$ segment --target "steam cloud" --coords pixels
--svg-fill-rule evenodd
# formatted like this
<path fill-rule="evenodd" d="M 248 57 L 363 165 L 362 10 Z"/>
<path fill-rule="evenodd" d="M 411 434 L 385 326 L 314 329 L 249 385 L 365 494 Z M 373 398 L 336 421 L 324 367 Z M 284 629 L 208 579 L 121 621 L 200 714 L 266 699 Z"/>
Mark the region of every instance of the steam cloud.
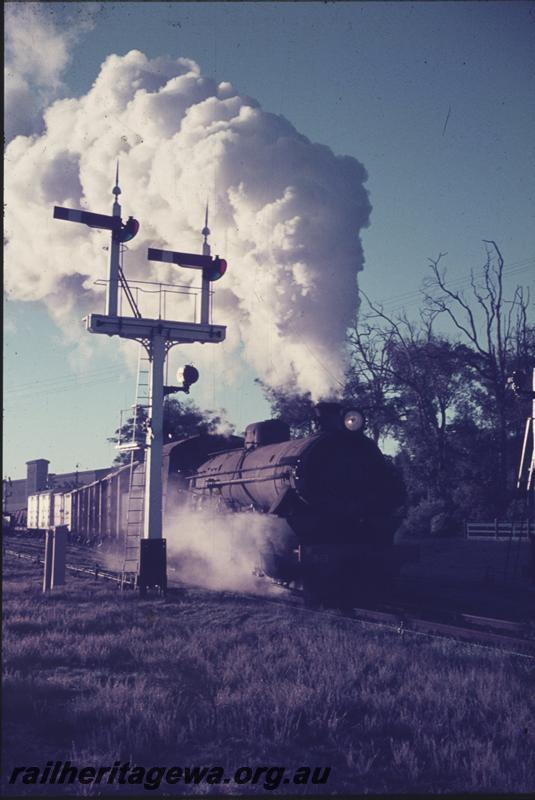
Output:
<path fill-rule="evenodd" d="M 140 234 L 129 244 L 124 267 L 129 278 L 197 285 L 198 273 L 146 261 L 147 246 L 199 252 L 205 204 L 209 200 L 212 253 L 226 257 L 230 268 L 215 288 L 214 322 L 227 325 L 227 341 L 217 346 L 217 368 L 228 384 L 239 375 L 242 359 L 270 386 L 291 386 L 319 397 L 332 393 L 343 374 L 345 360 L 344 343 L 347 327 L 354 321 L 358 306 L 357 274 L 364 265 L 359 233 L 368 223 L 371 208 L 365 186 L 365 168 L 354 158 L 337 156 L 326 146 L 311 143 L 284 118 L 262 110 L 255 100 L 241 95 L 227 82 L 218 83 L 202 75 L 197 63 L 184 58 L 148 58 L 136 49 L 123 56 L 109 55 L 89 92 L 84 97 L 55 100 L 44 112 L 45 130 L 14 138 L 6 148 L 6 289 L 12 300 L 43 300 L 58 323 L 66 328 L 87 311 L 103 312 L 103 289 L 93 282 L 106 276 L 109 234 L 52 219 L 53 204 L 110 214 L 115 161 L 120 158 L 123 218 L 131 214 L 141 221 Z M 198 365 L 214 365 L 212 348 L 196 345 L 179 350 Z M 192 319 L 191 298 L 177 295 L 167 317 Z M 59 50 L 50 81 L 57 80 L 67 56 Z M 24 62 L 18 73 L 28 85 L 32 69 Z M 24 134 L 28 129 L 18 121 L 15 127 Z"/>
<path fill-rule="evenodd" d="M 205 507 L 201 510 L 194 510 L 185 505 L 169 502 L 166 510 L 164 535 L 166 539 L 169 564 L 173 578 L 212 589 L 242 591 L 264 594 L 277 594 L 276 588 L 267 580 L 260 580 L 253 574 L 255 569 L 262 565 L 261 553 L 273 535 L 284 535 L 289 529 L 285 521 L 272 516 L 253 513 L 226 513 Z"/>
<path fill-rule="evenodd" d="M 77 9 L 76 21 L 68 23 L 62 31 L 58 30 L 47 11 L 46 4 L 33 2 L 16 3 L 12 2 L 5 5 L 5 43 L 6 55 L 4 71 L 5 91 L 4 97 L 5 135 L 8 141 L 17 135 L 27 135 L 44 130 L 42 114 L 44 108 L 65 89 L 62 76 L 71 59 L 71 50 L 80 35 L 94 27 L 94 14 L 98 11 L 99 3 L 88 3 L 82 8 Z"/>

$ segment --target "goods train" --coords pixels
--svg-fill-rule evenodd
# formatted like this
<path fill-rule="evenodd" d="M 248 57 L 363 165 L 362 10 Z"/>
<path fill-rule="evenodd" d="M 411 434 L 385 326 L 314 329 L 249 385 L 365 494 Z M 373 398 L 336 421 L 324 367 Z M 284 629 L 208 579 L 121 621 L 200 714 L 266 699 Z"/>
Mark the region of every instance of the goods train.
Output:
<path fill-rule="evenodd" d="M 288 426 L 280 420 L 269 420 L 249 425 L 244 437 L 202 434 L 164 446 L 163 504 L 165 536 L 170 539 L 176 507 L 201 508 L 215 505 L 222 513 L 253 512 L 271 515 L 284 521 L 264 538 L 258 554 L 258 572 L 285 585 L 298 587 L 317 601 L 340 605 L 385 588 L 403 559 L 402 550 L 392 543 L 405 497 L 404 485 L 395 467 L 363 432 L 364 418 L 359 411 L 337 403 L 319 403 L 316 407 L 315 433 L 292 440 Z M 136 472 L 145 469 L 141 462 L 122 468 L 93 483 L 66 493 L 44 492 L 28 497 L 28 530 L 46 529 L 54 525 L 65 525 L 74 541 L 123 545 L 127 530 L 129 487 Z"/>

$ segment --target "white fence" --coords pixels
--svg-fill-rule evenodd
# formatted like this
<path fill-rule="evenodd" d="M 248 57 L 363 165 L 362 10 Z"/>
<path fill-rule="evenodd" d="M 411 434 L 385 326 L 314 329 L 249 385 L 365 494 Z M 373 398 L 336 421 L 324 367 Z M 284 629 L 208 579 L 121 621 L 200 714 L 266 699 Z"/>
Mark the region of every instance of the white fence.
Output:
<path fill-rule="evenodd" d="M 529 522 L 526 520 L 513 523 L 496 520 L 489 522 L 465 522 L 465 537 L 469 539 L 506 541 L 513 537 L 515 540 L 522 539 L 528 540 L 528 532 L 535 535 L 535 521 Z"/>

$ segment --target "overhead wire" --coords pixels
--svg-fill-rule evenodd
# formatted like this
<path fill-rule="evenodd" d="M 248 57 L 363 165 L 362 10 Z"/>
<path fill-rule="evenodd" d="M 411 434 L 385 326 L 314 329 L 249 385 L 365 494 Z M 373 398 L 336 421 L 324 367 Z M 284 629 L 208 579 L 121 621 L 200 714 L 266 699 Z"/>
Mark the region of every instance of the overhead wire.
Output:
<path fill-rule="evenodd" d="M 116 375 L 119 368 L 115 365 L 107 367 L 99 368 L 85 372 L 80 376 L 73 373 L 46 379 L 30 381 L 3 389 L 5 395 L 23 393 L 27 391 L 33 392 L 43 390 L 52 390 L 57 387 L 61 388 L 62 384 L 77 384 L 89 378 L 97 378 L 100 376 L 106 376 L 110 374 Z"/>
<path fill-rule="evenodd" d="M 388 310 L 392 313 L 414 305 L 421 300 L 421 290 L 414 290 L 414 291 L 402 293 L 398 295 L 393 295 L 379 305 L 384 308 L 392 303 L 397 303 L 405 298 L 409 301 Z M 531 257 L 513 263 L 503 270 L 503 274 L 508 276 L 518 274 L 530 268 L 531 265 L 535 263 L 535 257 Z M 305 342 L 305 347 L 328 376 L 335 382 L 343 387 L 343 383 L 338 379 L 331 372 L 312 350 L 310 346 Z M 458 290 L 470 286 L 472 282 L 472 276 L 466 276 L 449 282 L 449 287 L 454 288 Z M 482 271 L 473 275 L 474 280 L 481 279 L 486 274 Z"/>
<path fill-rule="evenodd" d="M 421 289 L 417 289 L 410 291 L 390 296 L 380 303 L 383 308 L 395 304 L 396 306 L 395 310 L 404 305 L 410 306 L 415 304 L 421 296 Z M 503 274 L 509 276 L 515 275 L 525 271 L 535 264 L 535 256 L 518 262 L 514 262 L 508 267 L 503 270 Z M 454 289 L 461 290 L 471 286 L 472 276 L 464 276 L 464 277 L 448 281 L 448 286 Z M 474 274 L 474 281 L 484 277 L 484 272 L 479 272 Z"/>
<path fill-rule="evenodd" d="M 35 391 L 29 391 L 24 394 L 9 399 L 13 401 L 11 408 L 15 408 L 15 404 L 21 403 L 27 400 L 35 400 L 37 396 L 43 398 L 57 395 L 62 393 L 79 389 L 88 389 L 108 383 L 117 382 L 117 376 L 114 374 L 107 377 L 93 379 L 90 381 L 80 381 L 74 384 L 61 387 L 51 388 L 41 392 L 37 395 Z M 3 408 L 7 410 L 11 407 L 7 405 Z"/>

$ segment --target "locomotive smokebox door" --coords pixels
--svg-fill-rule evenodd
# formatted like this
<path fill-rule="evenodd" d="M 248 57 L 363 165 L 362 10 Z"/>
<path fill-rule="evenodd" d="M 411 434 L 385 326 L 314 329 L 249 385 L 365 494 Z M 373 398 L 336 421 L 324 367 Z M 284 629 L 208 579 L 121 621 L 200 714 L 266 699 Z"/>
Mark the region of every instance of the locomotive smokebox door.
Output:
<path fill-rule="evenodd" d="M 142 539 L 140 543 L 140 563 L 138 584 L 141 596 L 145 596 L 147 589 L 157 589 L 165 596 L 167 589 L 166 546 L 166 539 Z"/>

